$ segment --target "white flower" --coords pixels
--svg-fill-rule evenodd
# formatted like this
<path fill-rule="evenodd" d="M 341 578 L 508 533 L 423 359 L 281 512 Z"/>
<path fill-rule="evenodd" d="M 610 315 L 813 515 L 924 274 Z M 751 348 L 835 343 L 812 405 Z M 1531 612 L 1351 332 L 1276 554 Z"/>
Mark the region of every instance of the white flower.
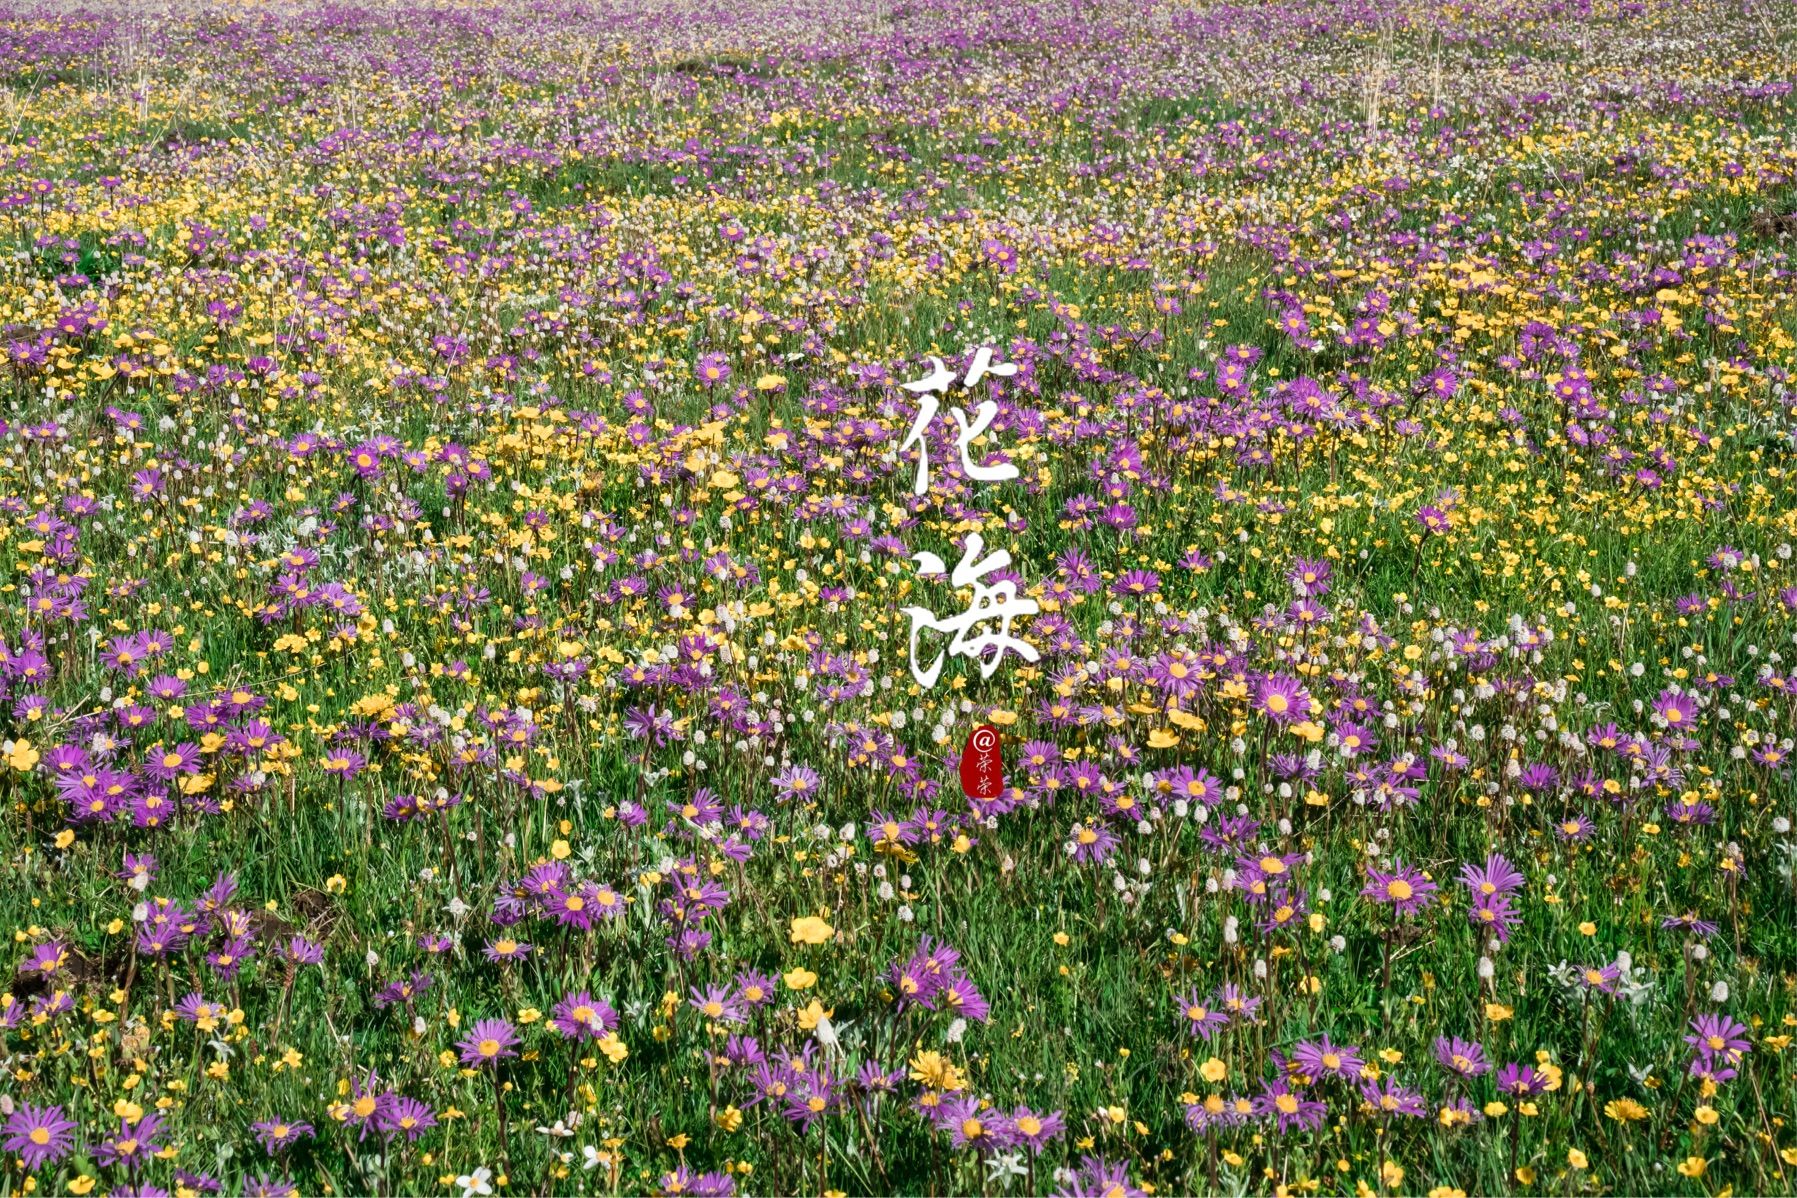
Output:
<path fill-rule="evenodd" d="M 582 1145 L 583 1169 L 590 1170 L 597 1166 L 600 1162 L 600 1152 L 594 1145 Z"/>
<path fill-rule="evenodd" d="M 1020 1152 L 996 1153 L 987 1160 L 988 1182 L 1004 1180 L 1008 1185 L 1009 1179 L 1028 1175 Z"/>
<path fill-rule="evenodd" d="M 462 1189 L 465 1198 L 476 1195 L 489 1195 L 494 1192 L 489 1180 L 492 1175 L 490 1170 L 484 1167 L 475 1168 L 471 1175 L 463 1175 L 456 1177 L 455 1184 Z"/>

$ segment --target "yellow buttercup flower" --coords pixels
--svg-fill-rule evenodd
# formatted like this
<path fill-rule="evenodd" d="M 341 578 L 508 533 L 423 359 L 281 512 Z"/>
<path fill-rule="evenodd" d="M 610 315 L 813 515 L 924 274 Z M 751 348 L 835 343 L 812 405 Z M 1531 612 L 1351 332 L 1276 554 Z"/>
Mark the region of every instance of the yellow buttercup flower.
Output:
<path fill-rule="evenodd" d="M 830 940 L 835 934 L 833 927 L 820 917 L 807 916 L 792 919 L 788 938 L 794 943 L 809 945 L 820 945 Z"/>

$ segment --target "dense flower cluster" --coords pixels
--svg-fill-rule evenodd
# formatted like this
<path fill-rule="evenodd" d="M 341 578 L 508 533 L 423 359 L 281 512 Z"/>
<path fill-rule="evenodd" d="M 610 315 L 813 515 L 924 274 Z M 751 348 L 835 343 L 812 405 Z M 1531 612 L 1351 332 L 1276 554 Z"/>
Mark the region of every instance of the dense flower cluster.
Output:
<path fill-rule="evenodd" d="M 1789 1192 L 1796 1164 L 1797 838 L 1791 835 L 1797 703 L 1794 42 L 1771 0 L 1192 3 L 588 4 L 360 8 L 281 1 L 181 11 L 7 9 L 1 23 L 0 290 L 0 901 L 15 947 L 0 1005 L 0 1191 L 57 1193 L 1386 1193 Z M 966 593 L 913 567 L 981 543 L 1011 555 L 995 576 L 1038 605 L 1015 629 L 1040 656 L 913 677 L 905 608 L 958 611 Z M 1008 771 L 997 795 L 963 797 L 959 749 L 979 724 L 1002 730 Z M 968 386 L 911 442 L 930 361 Z"/>

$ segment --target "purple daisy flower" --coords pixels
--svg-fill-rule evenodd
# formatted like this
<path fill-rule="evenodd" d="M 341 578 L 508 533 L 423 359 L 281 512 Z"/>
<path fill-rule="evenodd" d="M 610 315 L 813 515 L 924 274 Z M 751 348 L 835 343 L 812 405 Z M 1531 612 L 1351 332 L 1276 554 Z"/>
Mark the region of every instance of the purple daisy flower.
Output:
<path fill-rule="evenodd" d="M 1438 887 L 1421 873 L 1397 861 L 1390 873 L 1368 868 L 1369 881 L 1360 894 L 1376 902 L 1390 904 L 1397 914 L 1412 914 L 1424 908 Z"/>
<path fill-rule="evenodd" d="M 469 1034 L 456 1045 L 461 1051 L 461 1061 L 469 1067 L 495 1066 L 501 1059 L 517 1056 L 516 1048 L 522 1042 L 514 1026 L 508 1020 L 495 1018 L 477 1021 L 472 1027 Z"/>
<path fill-rule="evenodd" d="M 28 1170 L 34 1171 L 61 1161 L 73 1148 L 73 1133 L 79 1126 L 66 1118 L 61 1105 L 39 1106 L 24 1104 L 14 1111 L 0 1131 L 4 1137 L 0 1142 L 7 1152 L 23 1159 Z"/>

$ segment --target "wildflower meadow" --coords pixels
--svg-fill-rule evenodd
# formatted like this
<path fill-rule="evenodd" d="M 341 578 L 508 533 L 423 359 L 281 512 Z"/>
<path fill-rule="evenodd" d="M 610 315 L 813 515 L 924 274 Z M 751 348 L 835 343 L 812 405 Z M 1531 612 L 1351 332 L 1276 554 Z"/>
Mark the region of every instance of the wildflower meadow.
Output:
<path fill-rule="evenodd" d="M 1797 8 L 1788 0 L 577 0 L 8 4 L 0 8 L 0 858 L 0 1195 L 83 1195 L 1729 1195 L 1797 1192 L 1797 392 Z"/>

